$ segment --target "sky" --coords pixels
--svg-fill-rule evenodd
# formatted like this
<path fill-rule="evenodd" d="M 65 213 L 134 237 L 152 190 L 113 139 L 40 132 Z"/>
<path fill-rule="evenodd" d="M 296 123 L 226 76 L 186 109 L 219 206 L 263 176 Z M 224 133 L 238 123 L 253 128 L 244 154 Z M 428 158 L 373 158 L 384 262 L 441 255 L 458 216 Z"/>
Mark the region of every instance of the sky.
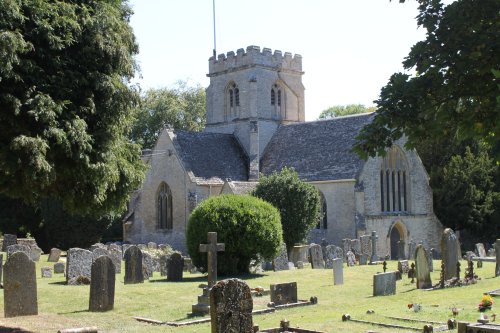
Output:
<path fill-rule="evenodd" d="M 303 57 L 306 120 L 316 120 L 321 111 L 335 105 L 358 104 L 372 106 L 380 91 L 394 72 L 403 71 L 402 62 L 416 42 L 425 38 L 425 31 L 417 26 L 415 18 L 418 13 L 416 1 L 408 0 L 403 4 L 395 0 L 215 0 L 216 54 L 225 53 L 252 45 L 299 54 Z M 139 47 L 139 54 L 136 58 L 141 69 L 140 75 L 133 81 L 144 90 L 151 88 L 172 87 L 180 80 L 187 81 L 189 85 L 208 86 L 208 61 L 214 47 L 213 16 L 212 0 L 128 0 L 134 12 L 131 22 Z"/>

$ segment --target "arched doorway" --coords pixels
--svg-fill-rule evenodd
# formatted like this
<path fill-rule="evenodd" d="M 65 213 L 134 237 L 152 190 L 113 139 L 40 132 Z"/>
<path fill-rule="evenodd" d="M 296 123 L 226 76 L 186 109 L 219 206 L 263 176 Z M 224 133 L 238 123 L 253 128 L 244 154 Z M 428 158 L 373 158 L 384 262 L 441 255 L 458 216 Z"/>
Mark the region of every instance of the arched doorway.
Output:
<path fill-rule="evenodd" d="M 390 236 L 390 246 L 391 260 L 397 260 L 398 258 L 398 243 L 401 239 L 401 235 L 397 227 L 394 226 L 391 231 Z"/>

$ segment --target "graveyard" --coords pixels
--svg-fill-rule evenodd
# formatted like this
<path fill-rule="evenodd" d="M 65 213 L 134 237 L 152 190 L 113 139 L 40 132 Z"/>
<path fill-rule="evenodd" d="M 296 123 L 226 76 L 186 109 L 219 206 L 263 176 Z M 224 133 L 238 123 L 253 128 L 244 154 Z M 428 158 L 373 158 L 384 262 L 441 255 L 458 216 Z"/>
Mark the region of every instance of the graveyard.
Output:
<path fill-rule="evenodd" d="M 253 316 L 253 324 L 263 329 L 278 327 L 281 320 L 288 319 L 290 326 L 325 332 L 408 332 L 417 330 L 390 328 L 352 321 L 342 321 L 342 315 L 349 314 L 352 319 L 411 327 L 421 330 L 426 322 L 435 322 L 434 327 L 445 325 L 448 319 L 453 318 L 453 311 L 457 321 L 476 322 L 479 317 L 478 305 L 484 293 L 499 288 L 498 278 L 495 278 L 495 262 L 484 262 L 481 268 L 476 268 L 475 272 L 480 278 L 474 285 L 433 290 L 417 289 L 405 273 L 396 283 L 396 294 L 386 296 L 373 296 L 373 275 L 383 272 L 383 264 L 347 266 L 343 263 L 343 284 L 334 285 L 332 269 L 312 269 L 310 264 L 305 264 L 303 269 L 264 272 L 236 277 L 245 281 L 250 288 L 261 287 L 268 291 L 271 284 L 297 282 L 297 296 L 299 300 L 308 300 L 313 296 L 317 297 L 317 304 L 278 310 Z M 168 281 L 156 271 L 149 280 L 135 284 L 124 284 L 125 265 L 121 264 L 121 271 L 116 275 L 114 307 L 107 312 L 89 312 L 90 285 L 68 285 L 62 273 L 53 273 L 51 277 L 42 277 L 42 267 L 52 267 L 54 262 L 47 262 L 48 256 L 43 254 L 35 264 L 38 305 L 38 315 L 4 318 L 4 292 L 0 293 L 0 332 L 22 332 L 6 328 L 20 328 L 24 332 L 56 332 L 62 329 L 82 327 L 97 327 L 99 332 L 210 332 L 210 323 L 205 323 L 178 327 L 140 322 L 133 317 L 147 318 L 163 322 L 183 322 L 211 317 L 190 317 L 191 308 L 201 291 L 198 285 L 207 283 L 207 276 L 199 273 L 184 272 L 182 280 L 177 282 Z M 267 292 L 264 296 L 253 296 L 253 310 L 267 309 L 271 298 Z M 429 274 L 434 285 L 439 282 L 441 260 L 433 260 L 434 271 Z M 398 261 L 387 261 L 386 272 L 397 271 Z M 492 320 L 497 306 L 496 301 L 486 313 Z M 461 267 L 467 267 L 467 262 L 461 259 Z M 218 280 L 234 277 L 219 276 Z"/>

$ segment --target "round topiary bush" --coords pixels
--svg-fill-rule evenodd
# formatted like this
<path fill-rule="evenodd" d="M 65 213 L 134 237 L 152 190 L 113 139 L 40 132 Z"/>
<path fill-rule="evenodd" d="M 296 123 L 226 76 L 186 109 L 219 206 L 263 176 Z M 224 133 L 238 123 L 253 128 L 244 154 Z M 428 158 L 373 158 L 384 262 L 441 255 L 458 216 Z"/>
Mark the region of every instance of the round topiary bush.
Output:
<path fill-rule="evenodd" d="M 187 228 L 187 243 L 188 251 L 194 265 L 206 272 L 207 264 L 207 253 L 199 253 L 199 245 L 207 243 L 207 232 L 217 232 L 218 242 L 225 243 L 225 251 L 218 254 L 218 274 L 223 274 L 247 273 L 251 260 L 261 258 L 272 258 L 278 254 L 282 240 L 282 230 L 279 211 L 268 203 L 260 199 L 251 196 L 231 195 L 220 195 L 211 197 L 203 201 L 191 214 Z"/>

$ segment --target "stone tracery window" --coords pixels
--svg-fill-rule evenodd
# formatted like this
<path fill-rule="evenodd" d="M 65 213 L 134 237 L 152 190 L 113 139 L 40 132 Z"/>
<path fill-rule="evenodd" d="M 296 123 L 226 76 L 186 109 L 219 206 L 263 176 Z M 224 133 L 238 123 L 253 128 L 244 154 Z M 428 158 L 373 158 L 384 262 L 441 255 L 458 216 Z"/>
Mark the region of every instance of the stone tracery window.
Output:
<path fill-rule="evenodd" d="M 380 172 L 380 203 L 382 212 L 405 212 L 409 211 L 408 202 L 408 169 L 406 160 L 403 153 L 400 148 L 393 146 L 391 149 L 383 159 Z"/>
<path fill-rule="evenodd" d="M 170 187 L 166 183 L 162 182 L 159 187 L 157 198 L 157 225 L 158 229 L 173 229 L 173 221 L 172 212 L 173 208 L 172 203 L 172 193 Z"/>
<path fill-rule="evenodd" d="M 229 118 L 233 118 L 237 116 L 239 112 L 240 102 L 239 88 L 238 87 L 234 82 L 232 82 L 228 85 L 227 90 L 227 100 L 226 119 Z"/>
<path fill-rule="evenodd" d="M 272 88 L 271 89 L 271 104 L 274 108 L 274 112 L 275 116 L 279 118 L 281 114 L 282 98 L 282 91 L 281 87 L 277 84 L 274 84 Z"/>

